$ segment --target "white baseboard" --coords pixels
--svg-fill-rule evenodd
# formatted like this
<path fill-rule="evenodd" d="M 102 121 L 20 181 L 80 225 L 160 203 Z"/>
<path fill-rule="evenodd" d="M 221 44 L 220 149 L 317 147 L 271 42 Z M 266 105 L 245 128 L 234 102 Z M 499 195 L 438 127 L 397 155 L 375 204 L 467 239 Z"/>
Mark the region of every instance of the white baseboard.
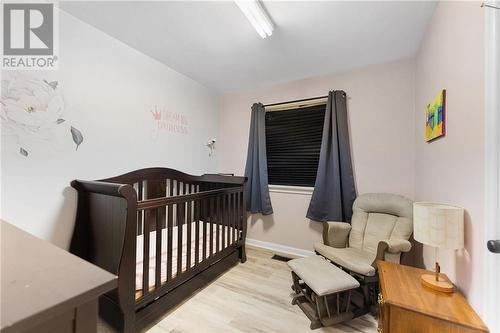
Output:
<path fill-rule="evenodd" d="M 274 252 L 280 254 L 290 255 L 294 257 L 306 257 L 314 255 L 314 251 L 305 250 L 278 244 L 269 242 L 266 242 L 254 239 L 246 238 L 246 244 L 254 247 L 266 249 Z"/>

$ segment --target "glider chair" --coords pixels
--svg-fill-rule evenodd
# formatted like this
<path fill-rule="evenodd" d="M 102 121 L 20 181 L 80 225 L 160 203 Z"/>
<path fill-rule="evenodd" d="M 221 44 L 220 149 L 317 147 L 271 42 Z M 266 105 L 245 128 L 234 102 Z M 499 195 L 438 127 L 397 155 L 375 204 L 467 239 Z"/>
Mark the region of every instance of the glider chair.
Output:
<path fill-rule="evenodd" d="M 402 196 L 391 194 L 372 194 L 359 195 L 354 202 L 351 224 L 340 222 L 323 222 L 323 242 L 314 244 L 315 251 L 357 279 L 360 283 L 360 288 L 362 299 L 359 303 L 360 315 L 371 311 L 375 314 L 378 294 L 378 282 L 377 261 L 382 260 L 399 263 L 402 252 L 409 252 L 411 248 L 410 238 L 413 230 L 413 210 L 412 201 Z"/>

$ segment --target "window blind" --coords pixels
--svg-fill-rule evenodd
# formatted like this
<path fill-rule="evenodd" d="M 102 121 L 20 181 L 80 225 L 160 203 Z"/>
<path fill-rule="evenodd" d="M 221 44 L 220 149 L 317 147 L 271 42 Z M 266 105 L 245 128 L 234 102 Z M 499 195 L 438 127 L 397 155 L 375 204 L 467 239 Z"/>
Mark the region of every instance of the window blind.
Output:
<path fill-rule="evenodd" d="M 279 111 L 267 112 L 265 117 L 266 127 L 266 140 L 268 175 L 269 184 L 276 185 L 301 186 L 314 187 L 319 160 L 326 104 Z"/>

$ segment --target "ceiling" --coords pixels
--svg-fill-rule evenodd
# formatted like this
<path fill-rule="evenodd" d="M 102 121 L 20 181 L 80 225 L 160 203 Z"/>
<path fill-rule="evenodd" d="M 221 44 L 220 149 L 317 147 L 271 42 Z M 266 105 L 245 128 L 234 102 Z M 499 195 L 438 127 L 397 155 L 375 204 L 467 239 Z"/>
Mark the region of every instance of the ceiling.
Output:
<path fill-rule="evenodd" d="M 263 1 L 264 6 L 276 27 L 272 36 L 262 40 L 233 1 L 89 1 L 60 2 L 60 7 L 65 11 L 172 68 L 221 93 L 226 93 L 321 75 L 398 59 L 413 57 L 417 51 L 427 24 L 434 10 L 435 2 L 421 1 L 404 1 L 400 2 L 380 1 L 359 2 L 355 1 L 334 2 L 322 1 Z"/>

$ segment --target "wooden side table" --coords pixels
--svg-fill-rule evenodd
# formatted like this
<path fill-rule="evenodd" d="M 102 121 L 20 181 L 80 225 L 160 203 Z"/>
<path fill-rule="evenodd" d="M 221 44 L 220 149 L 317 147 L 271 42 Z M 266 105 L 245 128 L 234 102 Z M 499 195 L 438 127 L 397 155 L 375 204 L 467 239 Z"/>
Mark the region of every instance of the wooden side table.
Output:
<path fill-rule="evenodd" d="M 441 293 L 425 287 L 421 283 L 420 276 L 430 271 L 381 261 L 378 264 L 380 280 L 379 309 L 379 332 L 390 333 L 406 332 L 419 333 L 437 332 L 441 333 L 476 332 L 488 332 L 488 329 L 460 292 L 456 291 L 451 294 Z"/>
<path fill-rule="evenodd" d="M 35 332 L 40 333 L 50 332 L 67 333 L 71 332 L 82 333 L 92 333 L 97 331 L 98 303 L 98 297 L 116 287 L 117 281 L 115 276 L 45 241 L 39 239 L 19 229 L 8 223 L 0 221 L 1 245 L 1 301 L 0 332 L 5 333 Z"/>

